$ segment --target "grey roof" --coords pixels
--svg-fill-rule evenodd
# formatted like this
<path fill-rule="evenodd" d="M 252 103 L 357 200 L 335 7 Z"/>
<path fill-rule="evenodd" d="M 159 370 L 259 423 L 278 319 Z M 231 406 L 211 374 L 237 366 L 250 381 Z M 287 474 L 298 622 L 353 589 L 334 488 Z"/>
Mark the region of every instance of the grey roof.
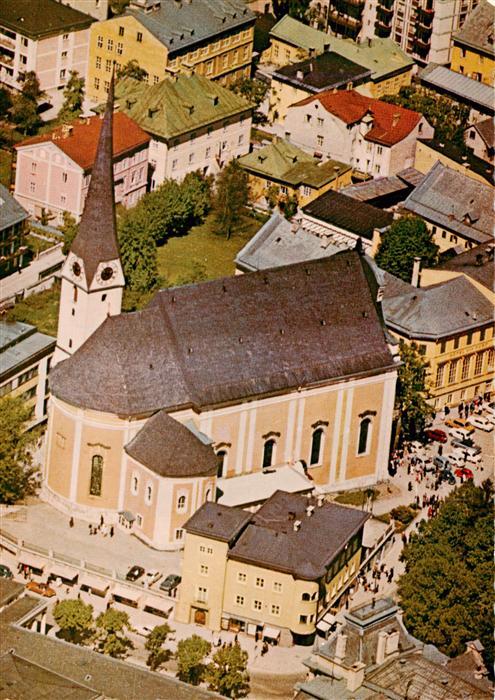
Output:
<path fill-rule="evenodd" d="M 278 490 L 270 497 L 252 517 L 229 551 L 228 556 L 232 559 L 292 574 L 295 577 L 306 580 L 317 580 L 324 576 L 328 567 L 353 536 L 359 532 L 370 515 L 356 509 L 327 502 L 318 507 L 315 499 L 309 499 L 305 496 Z M 311 516 L 306 515 L 307 506 L 313 506 L 313 512 Z M 296 520 L 301 523 L 297 530 L 293 527 Z"/>
<path fill-rule="evenodd" d="M 16 224 L 28 218 L 28 213 L 14 198 L 9 192 L 7 188 L 0 184 L 0 232 L 6 228 Z"/>
<path fill-rule="evenodd" d="M 349 185 L 341 189 L 340 193 L 362 202 L 368 202 L 372 200 L 392 194 L 400 193 L 404 193 L 404 198 L 410 190 L 409 185 L 396 175 L 367 180 L 362 182 Z"/>
<path fill-rule="evenodd" d="M 237 267 L 248 272 L 278 267 L 289 264 L 297 263 L 329 256 L 339 252 L 342 248 L 331 244 L 327 241 L 307 231 L 299 225 L 295 224 L 296 230 L 292 230 L 294 225 L 278 213 L 274 213 L 271 217 L 239 252 L 235 260 Z"/>
<path fill-rule="evenodd" d="M 163 44 L 167 47 L 171 55 L 186 48 L 199 44 L 207 42 L 216 36 L 220 36 L 242 28 L 255 22 L 255 15 L 242 0 L 186 0 L 182 2 L 176 2 L 172 0 L 162 0 L 158 8 L 146 13 L 137 8 L 129 8 L 126 13 L 133 16 L 145 27 Z"/>
<path fill-rule="evenodd" d="M 34 40 L 38 40 L 47 37 L 75 31 L 80 31 L 89 27 L 95 20 L 90 16 L 54 0 L 4 0 L 0 5 L 0 24 L 10 29 Z"/>
<path fill-rule="evenodd" d="M 24 585 L 12 579 L 4 578 L 0 578 L 0 607 L 4 606 L 16 599 L 24 590 Z"/>
<path fill-rule="evenodd" d="M 390 226 L 393 220 L 393 214 L 356 200 L 339 192 L 330 190 L 303 207 L 303 212 L 312 217 L 334 225 L 342 229 L 371 240 L 374 228 L 382 230 Z"/>
<path fill-rule="evenodd" d="M 342 377 L 386 371 L 395 365 L 386 341 L 376 301 L 377 283 L 366 262 L 357 251 L 346 251 L 324 259 L 192 285 L 162 290 L 145 310 L 109 317 L 72 357 L 58 364 L 50 374 L 52 393 L 74 405 L 125 415 L 135 415 L 158 410 L 190 406 L 212 406 L 249 397 L 277 393 L 318 382 L 334 381 Z"/>
<path fill-rule="evenodd" d="M 215 539 L 227 542 L 233 542 L 250 520 L 252 516 L 250 512 L 237 508 L 226 506 L 217 503 L 207 502 L 201 506 L 185 524 L 183 527 L 188 533 L 206 536 Z"/>
<path fill-rule="evenodd" d="M 423 180 L 406 199 L 403 205 L 404 209 L 408 210 L 447 230 L 455 232 L 464 238 L 475 243 L 483 243 L 494 239 L 494 205 L 493 188 L 445 166 L 438 161 Z"/>
<path fill-rule="evenodd" d="M 134 459 L 159 475 L 176 478 L 209 475 L 216 474 L 218 460 L 211 445 L 205 445 L 189 428 L 172 418 L 164 411 L 160 411 L 150 418 L 136 436 L 125 447 L 125 451 Z"/>
<path fill-rule="evenodd" d="M 100 263 L 119 259 L 115 210 L 113 174 L 113 127 L 114 76 L 112 75 L 106 108 L 100 133 L 96 157 L 93 167 L 90 184 L 77 234 L 71 246 L 71 251 L 82 259 L 87 283 L 90 285 Z"/>
<path fill-rule="evenodd" d="M 441 142 L 435 139 L 417 139 L 421 144 L 450 160 L 462 166 L 466 169 L 466 173 L 471 172 L 481 176 L 491 185 L 494 183 L 494 166 L 490 163 L 474 155 L 473 151 L 468 148 L 464 149 L 451 142 Z M 491 121 L 493 127 L 493 118 L 481 123 L 486 123 L 486 121 Z"/>
<path fill-rule="evenodd" d="M 495 37 L 495 8 L 492 3 L 487 0 L 481 0 L 475 8 L 468 16 L 460 32 L 453 37 L 454 45 L 459 45 L 474 49 L 476 51 L 495 58 L 495 47 L 494 43 Z"/>
<path fill-rule="evenodd" d="M 292 64 L 282 67 L 272 74 L 273 79 L 293 85 L 308 92 L 316 93 L 326 90 L 347 87 L 350 82 L 354 87 L 371 80 L 371 70 L 359 65 L 335 52 L 330 51 L 323 54 Z"/>
<path fill-rule="evenodd" d="M 2 381 L 24 366 L 50 353 L 54 350 L 56 340 L 52 337 L 38 332 L 35 327 L 25 323 L 5 321 L 0 321 L 0 377 Z"/>
<path fill-rule="evenodd" d="M 494 310 L 493 305 L 465 276 L 459 276 L 445 282 L 425 288 L 413 288 L 408 292 L 392 297 L 384 298 L 382 304 L 387 326 L 405 336 L 420 339 L 433 340 L 478 328 L 493 321 Z"/>
<path fill-rule="evenodd" d="M 480 245 L 455 256 L 443 264 L 438 265 L 436 269 L 453 271 L 464 274 L 483 285 L 492 292 L 495 286 L 494 249 L 494 242 L 484 244 Z"/>
<path fill-rule="evenodd" d="M 493 88 L 488 85 L 451 70 L 438 64 L 431 63 L 418 73 L 421 84 L 434 89 L 439 89 L 444 92 L 449 94 L 463 103 L 468 102 L 481 109 L 481 111 L 493 114 L 495 110 Z"/>

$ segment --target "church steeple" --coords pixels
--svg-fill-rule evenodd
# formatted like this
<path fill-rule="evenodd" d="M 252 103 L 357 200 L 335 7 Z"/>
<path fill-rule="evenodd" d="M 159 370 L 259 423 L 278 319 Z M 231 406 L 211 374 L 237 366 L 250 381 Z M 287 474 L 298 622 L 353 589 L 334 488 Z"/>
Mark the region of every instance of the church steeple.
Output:
<path fill-rule="evenodd" d="M 52 365 L 72 355 L 103 322 L 107 316 L 120 314 L 123 290 L 125 283 L 119 255 L 115 211 L 113 165 L 113 124 L 114 78 L 112 74 L 105 112 L 103 118 L 89 187 L 77 233 L 62 269 L 62 281 L 57 344 Z"/>

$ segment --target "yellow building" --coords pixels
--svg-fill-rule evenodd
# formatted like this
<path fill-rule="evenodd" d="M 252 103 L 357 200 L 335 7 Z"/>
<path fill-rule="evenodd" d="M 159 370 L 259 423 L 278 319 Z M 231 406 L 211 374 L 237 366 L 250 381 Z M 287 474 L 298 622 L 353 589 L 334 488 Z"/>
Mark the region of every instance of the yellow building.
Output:
<path fill-rule="evenodd" d="M 278 198 L 283 199 L 290 197 L 296 197 L 299 205 L 303 206 L 330 189 L 336 190 L 351 184 L 352 169 L 350 165 L 332 160 L 322 162 L 285 140 L 275 139 L 272 143 L 239 158 L 238 162 L 249 175 L 250 198 L 253 202 L 268 194 L 271 187 L 278 188 Z"/>
<path fill-rule="evenodd" d="M 493 395 L 495 371 L 494 365 L 495 295 L 493 291 L 493 250 L 487 245 L 462 253 L 438 268 L 421 271 L 421 288 L 401 283 L 402 289 L 389 297 L 385 286 L 385 297 L 383 306 L 387 327 L 397 336 L 408 342 L 415 342 L 428 364 L 428 383 L 434 406 L 438 409 L 446 405 L 451 406 L 481 395 L 488 399 Z"/>
<path fill-rule="evenodd" d="M 413 167 L 421 173 L 427 174 L 438 161 L 450 169 L 461 173 L 466 176 L 484 184 L 493 187 L 494 166 L 489 163 L 476 156 L 470 151 L 465 152 L 452 143 L 446 143 L 437 141 L 433 139 L 417 139 L 416 144 Z"/>
<path fill-rule="evenodd" d="M 484 83 L 492 87 L 495 83 L 495 45 L 494 41 L 495 9 L 492 3 L 487 0 L 482 0 L 467 18 L 461 31 L 454 37 L 451 62 L 451 69 L 468 77 Z"/>
<path fill-rule="evenodd" d="M 356 576 L 360 565 L 363 528 L 369 515 L 359 510 L 325 502 L 323 496 L 311 497 L 276 491 L 255 514 L 210 503 L 205 504 L 184 526 L 186 533 L 180 594 L 174 617 L 180 622 L 201 624 L 215 631 L 227 629 L 287 646 L 294 643 L 307 645 L 313 642 L 318 618 L 339 594 L 343 587 Z"/>
<path fill-rule="evenodd" d="M 209 3 L 196 0 L 181 3 L 157 0 L 133 0 L 125 14 L 102 22 L 95 23 L 91 29 L 87 81 L 87 97 L 93 101 L 103 102 L 108 91 L 112 67 L 115 61 L 117 70 L 131 61 L 136 61 L 147 74 L 146 81 L 151 84 L 160 82 L 166 77 L 178 72 L 194 73 L 229 84 L 250 75 L 253 46 L 255 15 L 239 0 L 228 3 L 221 0 L 214 12 Z"/>

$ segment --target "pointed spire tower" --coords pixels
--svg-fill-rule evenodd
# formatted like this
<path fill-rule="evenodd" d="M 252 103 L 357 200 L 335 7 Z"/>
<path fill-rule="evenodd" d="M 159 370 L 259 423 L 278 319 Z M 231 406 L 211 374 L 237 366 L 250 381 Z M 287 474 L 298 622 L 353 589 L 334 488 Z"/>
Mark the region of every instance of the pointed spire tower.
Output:
<path fill-rule="evenodd" d="M 57 343 L 52 365 L 72 355 L 103 322 L 110 315 L 120 315 L 123 289 L 125 282 L 119 254 L 115 210 L 113 171 L 113 125 L 114 75 L 112 75 L 105 112 L 102 121 L 96 156 L 83 212 L 77 233 L 62 269 L 62 280 Z"/>

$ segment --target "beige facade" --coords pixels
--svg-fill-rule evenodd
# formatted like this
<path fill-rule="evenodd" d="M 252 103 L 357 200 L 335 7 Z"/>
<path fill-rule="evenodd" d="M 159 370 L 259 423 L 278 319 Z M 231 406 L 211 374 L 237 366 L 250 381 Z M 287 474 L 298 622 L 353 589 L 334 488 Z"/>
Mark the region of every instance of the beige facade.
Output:
<path fill-rule="evenodd" d="M 484 175 L 471 169 L 466 159 L 464 162 L 460 163 L 440 151 L 439 148 L 433 148 L 426 143 L 419 140 L 416 143 L 416 148 L 414 156 L 414 163 L 413 167 L 420 172 L 425 174 L 429 172 L 438 160 L 447 167 L 463 174 L 475 180 L 484 184 L 488 184 L 489 172 L 489 167 Z M 477 133 L 474 128 L 471 128 L 471 132 Z M 476 151 L 474 155 L 479 155 Z"/>

